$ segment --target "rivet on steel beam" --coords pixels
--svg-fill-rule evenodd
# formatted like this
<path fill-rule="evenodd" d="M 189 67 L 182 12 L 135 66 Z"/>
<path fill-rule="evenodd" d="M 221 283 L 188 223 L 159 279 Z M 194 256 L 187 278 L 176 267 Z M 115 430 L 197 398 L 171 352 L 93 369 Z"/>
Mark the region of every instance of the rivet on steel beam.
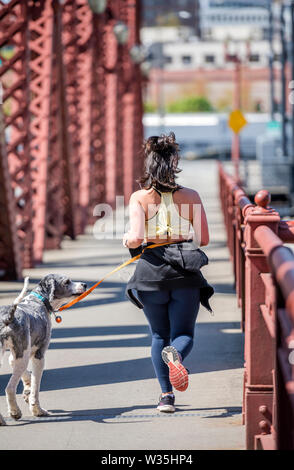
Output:
<path fill-rule="evenodd" d="M 270 427 L 267 421 L 265 420 L 263 420 L 259 422 L 259 426 L 261 430 L 261 434 L 263 435 L 270 434 Z"/>
<path fill-rule="evenodd" d="M 262 405 L 259 407 L 259 411 L 261 414 L 267 421 L 268 422 L 272 423 L 272 415 L 270 411 L 266 405 Z"/>

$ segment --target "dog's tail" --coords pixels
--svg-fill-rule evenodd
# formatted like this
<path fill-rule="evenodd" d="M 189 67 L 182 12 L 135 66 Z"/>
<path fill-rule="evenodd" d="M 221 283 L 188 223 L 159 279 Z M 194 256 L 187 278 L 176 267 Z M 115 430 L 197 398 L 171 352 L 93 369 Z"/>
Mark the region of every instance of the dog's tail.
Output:
<path fill-rule="evenodd" d="M 18 297 L 14 300 L 13 305 L 16 306 L 22 301 L 26 294 L 29 286 L 29 277 L 26 277 L 24 280 L 24 286 L 21 292 Z"/>
<path fill-rule="evenodd" d="M 25 296 L 27 292 L 29 284 L 29 277 L 26 277 L 24 280 L 24 286 L 21 292 L 18 297 L 14 300 L 13 304 L 10 308 L 8 312 L 4 317 L 2 320 L 5 325 L 8 325 L 13 321 L 15 312 L 18 305 L 23 299 Z"/>

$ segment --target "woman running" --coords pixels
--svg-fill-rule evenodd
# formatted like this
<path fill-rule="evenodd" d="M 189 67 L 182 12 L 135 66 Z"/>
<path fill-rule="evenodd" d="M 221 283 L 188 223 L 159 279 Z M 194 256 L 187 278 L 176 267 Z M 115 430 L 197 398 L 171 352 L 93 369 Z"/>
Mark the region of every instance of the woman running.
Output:
<path fill-rule="evenodd" d="M 173 387 L 181 392 L 188 388 L 188 372 L 182 363 L 192 349 L 195 323 L 200 303 L 211 311 L 208 300 L 213 293 L 213 289 L 207 282 L 199 269 L 208 262 L 208 257 L 198 248 L 209 243 L 208 225 L 204 208 L 198 193 L 192 189 L 181 186 L 176 183 L 177 174 L 181 171 L 178 167 L 179 157 L 179 147 L 176 142 L 174 133 L 150 137 L 144 142 L 145 164 L 145 174 L 140 180 L 142 189 L 133 193 L 130 199 L 130 230 L 124 235 L 123 242 L 124 246 L 129 248 L 132 256 L 144 251 L 137 264 L 135 272 L 127 286 L 127 295 L 139 308 L 143 308 L 152 336 L 151 356 L 155 372 L 161 388 L 161 393 L 157 409 L 162 412 L 175 412 Z"/>

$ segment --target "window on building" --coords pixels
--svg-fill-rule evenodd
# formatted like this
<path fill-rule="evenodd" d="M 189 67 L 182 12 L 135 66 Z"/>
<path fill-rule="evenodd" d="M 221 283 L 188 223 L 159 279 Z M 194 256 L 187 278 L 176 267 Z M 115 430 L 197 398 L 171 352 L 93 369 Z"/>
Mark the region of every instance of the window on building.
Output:
<path fill-rule="evenodd" d="M 215 56 L 213 55 L 205 55 L 205 63 L 214 63 L 215 61 Z"/>
<path fill-rule="evenodd" d="M 237 55 L 235 54 L 228 54 L 226 57 L 227 62 L 236 62 L 237 60 Z"/>
<path fill-rule="evenodd" d="M 259 54 L 250 54 L 249 59 L 250 62 L 259 62 L 260 58 Z"/>
<path fill-rule="evenodd" d="M 208 39 L 209 38 L 212 36 L 212 29 L 210 28 L 205 28 L 205 35 Z"/>
<path fill-rule="evenodd" d="M 166 64 L 170 64 L 174 61 L 173 60 L 172 56 L 165 56 L 164 59 Z"/>
<path fill-rule="evenodd" d="M 182 56 L 182 63 L 185 64 L 190 64 L 192 61 L 192 57 L 188 55 L 184 55 L 186 56 Z"/>

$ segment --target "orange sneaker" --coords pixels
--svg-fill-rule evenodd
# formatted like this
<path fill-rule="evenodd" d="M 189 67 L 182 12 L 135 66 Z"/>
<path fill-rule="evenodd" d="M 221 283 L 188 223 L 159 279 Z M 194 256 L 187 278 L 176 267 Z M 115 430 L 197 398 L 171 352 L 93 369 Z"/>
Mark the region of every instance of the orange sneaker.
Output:
<path fill-rule="evenodd" d="M 185 391 L 188 386 L 188 372 L 182 364 L 180 355 L 176 349 L 172 346 L 168 346 L 163 349 L 161 354 L 163 360 L 169 368 L 169 379 L 172 385 L 176 390 L 181 391 Z"/>

